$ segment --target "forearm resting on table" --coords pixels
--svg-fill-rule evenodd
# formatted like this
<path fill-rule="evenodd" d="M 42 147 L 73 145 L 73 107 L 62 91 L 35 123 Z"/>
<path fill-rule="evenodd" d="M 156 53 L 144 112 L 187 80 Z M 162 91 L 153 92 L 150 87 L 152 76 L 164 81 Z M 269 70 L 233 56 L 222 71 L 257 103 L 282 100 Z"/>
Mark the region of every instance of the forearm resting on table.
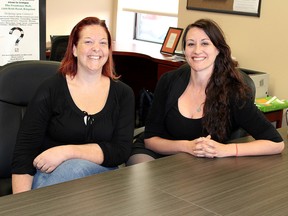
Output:
<path fill-rule="evenodd" d="M 263 155 L 267 155 L 278 154 L 282 152 L 284 148 L 284 141 L 278 143 L 267 140 L 257 140 L 247 143 L 241 143 L 221 144 L 216 142 L 208 139 L 205 141 L 215 143 L 210 146 L 214 145 L 215 150 L 212 156 L 215 157 L 243 156 Z M 168 140 L 158 137 L 153 137 L 145 140 L 145 144 L 146 148 L 161 154 L 174 154 L 182 152 L 188 153 L 193 155 L 198 156 L 195 152 L 195 141 L 179 140 Z M 205 156 L 202 152 L 202 157 Z"/>
<path fill-rule="evenodd" d="M 234 156 L 237 154 L 237 156 L 244 156 L 263 155 L 267 155 L 278 154 L 282 152 L 284 148 L 284 143 L 283 141 L 278 143 L 267 140 L 257 140 L 247 143 L 238 143 L 230 144 L 235 146 L 235 150 L 231 150 L 231 156 L 233 156 L 233 151 L 235 151 Z"/>
<path fill-rule="evenodd" d="M 195 145 L 193 141 L 183 140 L 171 140 L 165 139 L 158 137 L 152 137 L 148 139 L 145 139 L 145 147 L 151 150 L 161 154 L 167 155 L 180 153 L 183 152 L 192 154 L 191 153 L 194 145 Z"/>
<path fill-rule="evenodd" d="M 33 178 L 34 177 L 28 174 L 13 174 L 12 177 L 12 184 L 13 194 L 14 194 L 31 190 L 32 186 Z"/>

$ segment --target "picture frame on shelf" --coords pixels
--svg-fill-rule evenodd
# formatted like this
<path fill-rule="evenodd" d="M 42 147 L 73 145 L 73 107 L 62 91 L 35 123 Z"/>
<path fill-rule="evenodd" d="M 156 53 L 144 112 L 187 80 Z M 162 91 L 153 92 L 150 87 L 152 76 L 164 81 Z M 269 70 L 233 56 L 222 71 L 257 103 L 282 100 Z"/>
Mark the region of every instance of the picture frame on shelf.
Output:
<path fill-rule="evenodd" d="M 160 53 L 168 55 L 174 55 L 175 51 L 181 37 L 183 30 L 183 28 L 181 28 L 169 27 L 169 28 L 166 35 L 161 48 Z"/>

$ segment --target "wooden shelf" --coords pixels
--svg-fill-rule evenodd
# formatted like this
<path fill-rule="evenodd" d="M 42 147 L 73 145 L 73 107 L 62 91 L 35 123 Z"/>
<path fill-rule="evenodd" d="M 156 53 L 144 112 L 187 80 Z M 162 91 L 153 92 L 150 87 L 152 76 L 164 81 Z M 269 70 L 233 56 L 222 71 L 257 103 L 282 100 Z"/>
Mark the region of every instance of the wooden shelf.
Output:
<path fill-rule="evenodd" d="M 113 57 L 115 64 L 115 69 L 117 74 L 121 75 L 122 80 L 133 88 L 137 100 L 139 92 L 144 88 L 148 90 L 153 92 L 158 80 L 162 74 L 175 69 L 181 66 L 185 62 L 174 61 L 173 56 L 160 54 L 161 44 L 155 44 L 151 43 L 134 41 L 128 42 L 113 42 Z"/>

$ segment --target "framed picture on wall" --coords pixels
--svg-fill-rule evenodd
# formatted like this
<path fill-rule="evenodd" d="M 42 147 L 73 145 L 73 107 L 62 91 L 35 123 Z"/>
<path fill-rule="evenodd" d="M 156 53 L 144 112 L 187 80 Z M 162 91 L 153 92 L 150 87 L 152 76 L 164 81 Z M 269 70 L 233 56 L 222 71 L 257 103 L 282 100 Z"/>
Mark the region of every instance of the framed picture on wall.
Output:
<path fill-rule="evenodd" d="M 189 10 L 196 10 L 212 12 L 225 13 L 250 16 L 255 16 L 260 17 L 261 0 L 187 0 L 187 7 L 185 7 Z"/>
<path fill-rule="evenodd" d="M 160 51 L 163 54 L 173 55 L 174 54 L 179 41 L 182 34 L 183 30 L 184 29 L 180 28 L 169 27 L 169 28 L 166 35 Z"/>

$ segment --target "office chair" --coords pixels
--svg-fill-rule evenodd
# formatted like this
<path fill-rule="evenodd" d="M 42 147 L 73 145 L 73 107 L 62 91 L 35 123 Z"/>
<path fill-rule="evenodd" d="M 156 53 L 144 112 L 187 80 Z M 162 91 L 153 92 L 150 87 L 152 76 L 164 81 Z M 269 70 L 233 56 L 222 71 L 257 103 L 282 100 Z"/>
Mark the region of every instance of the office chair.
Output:
<path fill-rule="evenodd" d="M 67 48 L 69 36 L 67 35 L 56 35 L 52 36 L 52 35 L 50 36 L 51 42 L 51 47 L 50 60 L 53 61 L 61 61 L 63 58 L 65 54 Z"/>
<path fill-rule="evenodd" d="M 19 127 L 27 105 L 36 91 L 40 83 L 57 72 L 60 62 L 39 60 L 29 60 L 27 61 L 20 61 L 6 64 L 0 68 L 0 196 L 8 195 L 12 193 L 11 170 L 11 165 L 14 148 Z"/>

